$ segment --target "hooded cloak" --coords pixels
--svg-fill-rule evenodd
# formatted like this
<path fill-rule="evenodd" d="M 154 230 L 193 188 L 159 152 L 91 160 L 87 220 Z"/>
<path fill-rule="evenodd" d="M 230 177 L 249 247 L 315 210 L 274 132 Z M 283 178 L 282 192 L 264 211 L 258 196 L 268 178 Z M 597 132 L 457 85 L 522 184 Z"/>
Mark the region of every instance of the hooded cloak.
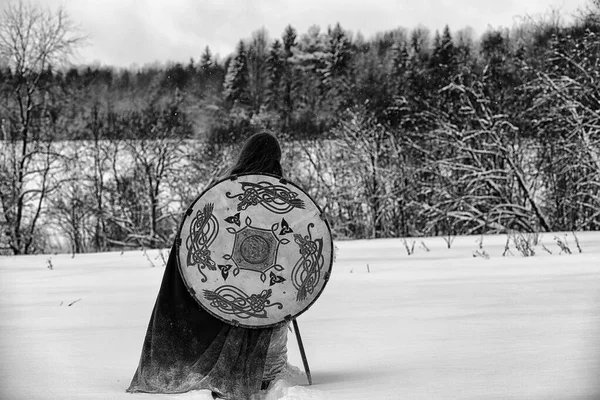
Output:
<path fill-rule="evenodd" d="M 226 398 L 239 400 L 249 399 L 261 389 L 264 369 L 272 333 L 279 328 L 249 329 L 230 325 L 214 317 L 200 307 L 189 293 L 180 275 L 175 245 L 170 253 L 159 292 L 149 323 L 142 350 L 140 361 L 130 386 L 127 392 L 162 393 L 182 393 L 192 390 L 207 389 L 217 393 Z"/>
<path fill-rule="evenodd" d="M 263 381 L 273 380 L 285 367 L 287 359 L 286 345 L 288 323 L 276 327 L 252 329 L 232 326 L 214 317 L 198 305 L 196 301 L 189 293 L 179 272 L 176 247 L 172 246 L 159 292 L 149 323 L 144 341 L 139 365 L 127 392 L 164 393 L 183 393 L 191 390 L 208 389 L 228 399 L 242 400 L 249 399 L 260 391 Z M 275 137 L 267 133 L 258 133 L 249 138 L 241 152 L 240 158 L 230 173 L 265 172 L 282 176 L 280 161 L 281 149 Z M 214 178 L 208 187 L 215 183 Z"/>

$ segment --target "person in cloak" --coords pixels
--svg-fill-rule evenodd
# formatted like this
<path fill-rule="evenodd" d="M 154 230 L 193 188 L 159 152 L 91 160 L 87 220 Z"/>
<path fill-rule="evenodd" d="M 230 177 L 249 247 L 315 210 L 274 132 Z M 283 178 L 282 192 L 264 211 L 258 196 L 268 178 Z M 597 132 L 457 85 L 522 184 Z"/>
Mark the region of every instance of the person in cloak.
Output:
<path fill-rule="evenodd" d="M 171 394 L 204 389 L 211 390 L 214 398 L 220 398 L 241 400 L 254 398 L 261 390 L 266 390 L 271 382 L 284 372 L 287 364 L 287 337 L 288 323 L 273 328 L 253 329 L 232 326 L 214 317 L 198 305 L 187 289 L 179 272 L 176 247 L 172 246 L 160 288 L 148 326 L 138 367 L 127 391 L 132 392 Z M 276 138 L 268 133 L 259 133 L 250 137 L 244 145 L 237 161 L 228 175 L 247 173 L 268 173 L 281 177 L 283 173 L 281 165 L 281 148 Z"/>

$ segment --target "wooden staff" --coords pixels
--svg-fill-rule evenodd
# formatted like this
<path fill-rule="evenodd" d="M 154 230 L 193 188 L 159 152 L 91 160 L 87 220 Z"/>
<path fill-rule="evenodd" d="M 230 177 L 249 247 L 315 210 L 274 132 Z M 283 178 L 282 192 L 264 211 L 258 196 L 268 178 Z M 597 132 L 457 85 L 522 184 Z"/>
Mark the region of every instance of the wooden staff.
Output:
<path fill-rule="evenodd" d="M 304 367 L 307 377 L 310 386 L 311 384 L 312 386 L 312 380 L 310 371 L 303 344 L 298 326 L 297 320 L 293 318 L 293 324 L 296 337 L 299 347 Z"/>

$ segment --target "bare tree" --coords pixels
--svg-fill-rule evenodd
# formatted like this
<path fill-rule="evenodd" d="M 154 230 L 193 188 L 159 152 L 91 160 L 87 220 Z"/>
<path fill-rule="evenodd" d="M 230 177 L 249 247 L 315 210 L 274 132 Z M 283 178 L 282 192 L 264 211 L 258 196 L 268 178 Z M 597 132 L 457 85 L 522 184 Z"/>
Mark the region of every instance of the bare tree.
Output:
<path fill-rule="evenodd" d="M 180 211 L 174 191 L 169 185 L 187 164 L 184 151 L 187 141 L 191 135 L 191 126 L 179 110 L 179 99 L 172 103 L 164 106 L 150 106 L 140 111 L 129 112 L 120 116 L 119 124 L 127 136 L 123 140 L 110 142 L 107 157 L 111 164 L 110 180 L 103 183 L 108 202 L 104 204 L 104 215 L 111 231 L 106 238 L 108 243 L 118 246 L 158 247 L 167 245 L 175 233 Z"/>
<path fill-rule="evenodd" d="M 66 236 L 70 243 L 70 249 L 73 254 L 88 252 L 93 242 L 94 230 L 94 201 L 88 182 L 84 182 L 85 161 L 78 156 L 79 149 L 75 148 L 72 156 L 63 158 L 65 169 L 65 176 L 57 190 L 50 195 L 48 200 L 49 208 L 49 220 L 57 225 L 57 231 Z"/>
<path fill-rule="evenodd" d="M 536 78 L 529 83 L 527 89 L 535 94 L 535 102 L 528 112 L 535 116 L 543 110 L 544 118 L 536 118 L 534 126 L 540 137 L 540 145 L 543 156 L 538 158 L 537 168 L 543 172 L 547 189 L 548 206 L 553 216 L 555 228 L 565 230 L 598 229 L 600 225 L 600 111 L 600 80 L 598 76 L 598 64 L 600 60 L 600 39 L 597 34 L 587 30 L 566 36 L 554 35 L 550 48 L 544 64 L 536 72 Z"/>
<path fill-rule="evenodd" d="M 363 234 L 373 238 L 394 235 L 389 229 L 396 224 L 389 219 L 390 211 L 396 206 L 397 192 L 401 169 L 397 166 L 396 145 L 392 132 L 372 115 L 367 112 L 356 110 L 349 110 L 346 117 L 341 121 L 336 131 L 344 161 L 346 173 L 346 182 L 342 183 L 341 188 L 345 188 L 346 194 L 350 196 L 349 203 L 355 209 L 353 219 L 357 217 L 367 222 L 367 231 Z M 368 210 L 362 218 L 360 214 L 365 206 Z M 351 184 L 358 181 L 358 185 Z"/>
<path fill-rule="evenodd" d="M 432 188 L 434 198 L 430 205 L 424 208 L 422 216 L 433 225 L 443 226 L 446 234 L 472 234 L 484 232 L 502 232 L 512 229 L 528 231 L 551 230 L 551 225 L 540 200 L 540 188 L 532 167 L 535 151 L 534 144 L 519 135 L 519 131 L 510 121 L 506 115 L 493 113 L 489 106 L 490 101 L 479 88 L 460 85 L 451 85 L 445 89 L 458 93 L 461 113 L 470 115 L 471 123 L 460 126 L 454 125 L 440 116 L 438 121 L 439 127 L 434 133 L 443 151 L 430 160 L 436 183 Z"/>
<path fill-rule="evenodd" d="M 266 73 L 265 64 L 267 59 L 269 42 L 268 34 L 265 28 L 253 32 L 251 41 L 248 47 L 248 68 L 250 92 L 254 109 L 257 113 L 261 104 L 263 103 L 264 93 L 266 85 Z"/>
<path fill-rule="evenodd" d="M 76 35 L 75 28 L 65 11 L 61 8 L 55 11 L 20 1 L 8 4 L 0 13 L 0 59 L 6 62 L 12 73 L 10 81 L 1 88 L 7 93 L 7 102 L 1 105 L 3 113 L 2 129 L 5 141 L 0 164 L 3 186 L 0 192 L 1 220 L 3 231 L 2 245 L 14 254 L 31 253 L 34 249 L 36 234 L 48 192 L 53 189 L 48 178 L 52 175 L 56 154 L 51 143 L 54 135 L 52 128 L 57 119 L 48 102 L 53 88 L 52 69 L 66 61 L 83 38 Z"/>
<path fill-rule="evenodd" d="M 90 156 L 92 167 L 88 175 L 88 179 L 91 183 L 91 187 L 94 215 L 95 218 L 93 240 L 95 251 L 103 251 L 107 249 L 106 236 L 106 214 L 105 209 L 106 175 L 109 168 L 108 146 L 105 133 L 105 128 L 100 114 L 99 105 L 95 104 L 92 108 L 88 124 L 88 128 L 92 137 L 92 145 L 90 149 Z"/>

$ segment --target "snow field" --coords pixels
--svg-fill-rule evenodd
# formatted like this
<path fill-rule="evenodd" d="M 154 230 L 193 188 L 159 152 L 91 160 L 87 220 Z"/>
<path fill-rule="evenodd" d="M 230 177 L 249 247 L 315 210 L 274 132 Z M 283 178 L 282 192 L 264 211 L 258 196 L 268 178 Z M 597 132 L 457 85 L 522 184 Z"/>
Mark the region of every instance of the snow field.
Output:
<path fill-rule="evenodd" d="M 600 232 L 577 233 L 583 253 L 578 253 L 572 234 L 566 234 L 572 255 L 560 254 L 553 236 L 563 238 L 565 234 L 544 234 L 541 240 L 553 254 L 549 254 L 537 245 L 535 257 L 524 257 L 512 246 L 512 256 L 502 257 L 506 235 L 485 236 L 480 249 L 480 236 L 457 237 L 449 250 L 442 238 L 406 239 L 409 246 L 415 240 L 414 253 L 408 256 L 402 239 L 389 239 L 337 242 L 338 252 L 332 276 L 319 300 L 298 319 L 313 378 L 313 386 L 307 386 L 306 378 L 295 367 L 264 396 L 265 400 L 388 399 L 600 399 Z M 210 399 L 208 392 L 200 391 L 179 395 L 150 395 L 125 393 L 138 361 L 146 328 L 164 270 L 158 251 L 97 254 L 5 257 L 0 259 L 0 399 Z M 288 346 L 290 364 L 303 369 L 294 335 L 290 331 Z M 484 249 L 490 258 L 473 257 L 474 251 Z M 49 258 L 54 269 L 47 268 Z"/>

